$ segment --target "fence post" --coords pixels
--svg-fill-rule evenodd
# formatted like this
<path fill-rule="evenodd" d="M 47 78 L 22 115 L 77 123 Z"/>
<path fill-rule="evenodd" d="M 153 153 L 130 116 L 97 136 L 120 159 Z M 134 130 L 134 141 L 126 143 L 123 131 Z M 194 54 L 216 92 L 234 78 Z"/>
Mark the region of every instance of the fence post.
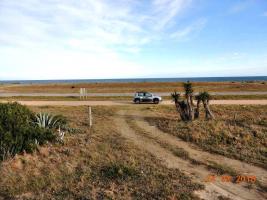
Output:
<path fill-rule="evenodd" d="M 85 99 L 87 100 L 88 96 L 87 98 L 87 90 L 88 89 L 84 88 Z"/>
<path fill-rule="evenodd" d="M 89 118 L 89 125 L 91 128 L 92 124 L 92 111 L 90 106 L 88 106 Z"/>
<path fill-rule="evenodd" d="M 89 98 L 87 96 L 87 89 L 85 88 L 80 88 L 80 98 L 81 100 Z"/>
<path fill-rule="evenodd" d="M 80 88 L 80 101 L 82 98 L 82 88 Z"/>

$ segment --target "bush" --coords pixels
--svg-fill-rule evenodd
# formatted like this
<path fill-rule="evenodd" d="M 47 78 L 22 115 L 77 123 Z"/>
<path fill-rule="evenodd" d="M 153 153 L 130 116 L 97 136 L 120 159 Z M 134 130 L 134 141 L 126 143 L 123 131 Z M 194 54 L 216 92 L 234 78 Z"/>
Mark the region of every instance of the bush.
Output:
<path fill-rule="evenodd" d="M 35 114 L 29 110 L 26 106 L 23 106 L 17 103 L 10 103 L 6 104 L 0 104 L 0 160 L 3 160 L 8 157 L 24 151 L 31 152 L 37 148 L 37 144 L 43 144 L 47 141 L 51 141 L 55 139 L 55 137 L 51 130 L 42 128 L 35 123 L 34 122 L 35 118 Z"/>

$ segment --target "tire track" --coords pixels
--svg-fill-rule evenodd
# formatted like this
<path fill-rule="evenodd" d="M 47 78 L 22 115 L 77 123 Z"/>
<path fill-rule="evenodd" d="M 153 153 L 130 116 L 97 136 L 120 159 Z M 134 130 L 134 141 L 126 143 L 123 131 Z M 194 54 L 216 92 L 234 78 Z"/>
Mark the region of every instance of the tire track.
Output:
<path fill-rule="evenodd" d="M 126 111 L 119 111 L 114 119 L 120 133 L 126 138 L 134 142 L 139 148 L 149 152 L 162 161 L 167 167 L 180 169 L 184 173 L 189 176 L 194 180 L 200 182 L 204 184 L 206 189 L 202 191 L 197 191 L 196 194 L 205 199 L 209 199 L 213 200 L 218 199 L 218 196 L 222 196 L 227 197 L 232 199 L 243 200 L 265 199 L 265 197 L 259 192 L 245 188 L 240 184 L 234 184 L 230 182 L 229 183 L 215 182 L 209 183 L 203 182 L 210 173 L 205 167 L 192 165 L 190 162 L 177 157 L 168 150 L 162 147 L 158 144 L 150 139 L 143 136 L 132 129 L 130 127 L 127 123 L 125 117 Z"/>

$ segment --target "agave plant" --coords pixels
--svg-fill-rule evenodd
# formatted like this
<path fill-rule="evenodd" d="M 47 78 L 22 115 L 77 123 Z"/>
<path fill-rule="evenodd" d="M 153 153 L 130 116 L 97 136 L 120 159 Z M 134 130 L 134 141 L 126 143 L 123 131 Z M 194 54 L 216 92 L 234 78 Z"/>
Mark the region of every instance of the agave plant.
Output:
<path fill-rule="evenodd" d="M 56 128 L 62 125 L 66 124 L 66 120 L 62 116 L 58 115 L 55 116 L 48 113 L 40 113 L 36 115 L 36 123 L 39 127 L 46 128 Z"/>

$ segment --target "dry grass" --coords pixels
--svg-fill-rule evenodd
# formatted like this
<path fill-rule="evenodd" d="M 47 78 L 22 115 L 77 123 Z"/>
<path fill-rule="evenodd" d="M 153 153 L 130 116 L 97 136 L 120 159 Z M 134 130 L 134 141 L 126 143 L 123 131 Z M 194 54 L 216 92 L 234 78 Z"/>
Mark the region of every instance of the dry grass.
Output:
<path fill-rule="evenodd" d="M 114 101 L 119 101 L 123 100 L 123 101 L 127 100 L 128 101 L 132 101 L 133 99 L 133 97 L 127 96 L 93 96 L 88 97 L 85 99 L 81 99 L 77 96 L 67 96 L 63 97 L 51 96 L 20 96 L 16 97 L 0 97 L 0 100 L 11 101 L 103 101 L 107 100 Z M 267 99 L 267 94 L 266 97 Z"/>
<path fill-rule="evenodd" d="M 238 173 L 235 170 L 228 166 L 222 165 L 211 161 L 207 162 L 205 162 L 201 160 L 196 160 L 190 157 L 189 153 L 185 150 L 182 148 L 177 147 L 169 144 L 160 140 L 159 139 L 154 137 L 150 137 L 149 134 L 147 134 L 145 130 L 138 126 L 134 120 L 131 119 L 133 118 L 127 118 L 127 120 L 126 120 L 130 127 L 132 128 L 137 132 L 147 138 L 148 138 L 153 141 L 157 142 L 161 146 L 166 149 L 167 149 L 171 152 L 176 156 L 185 160 L 187 160 L 191 162 L 192 164 L 197 165 L 202 165 L 204 166 L 213 173 L 220 175 L 224 175 L 226 174 L 237 177 Z"/>
<path fill-rule="evenodd" d="M 89 97 L 86 99 L 80 99 L 79 97 L 73 96 L 60 97 L 54 96 L 47 96 L 49 97 L 43 96 L 33 96 L 35 97 L 27 96 L 19 96 L 17 97 L 0 97 L 0 100 L 7 101 L 127 101 L 132 102 L 133 98 L 134 97 L 128 96 L 95 96 Z M 213 94 L 212 99 L 217 100 L 260 100 L 267 99 L 267 95 L 263 94 L 261 95 L 214 95 Z M 165 100 L 172 100 L 171 96 L 162 96 L 164 101 Z"/>
<path fill-rule="evenodd" d="M 93 107 L 94 123 L 93 129 L 89 130 L 86 110 L 86 107 L 50 107 L 44 106 L 31 108 L 35 111 L 41 110 L 57 114 L 63 114 L 70 120 L 70 124 L 76 131 L 71 134 L 67 134 L 64 144 L 49 144 L 33 154 L 18 155 L 14 159 L 3 162 L 0 167 L 0 198 L 13 199 L 131 199 L 168 199 L 176 197 L 178 199 L 197 199 L 192 194 L 193 191 L 203 187 L 194 183 L 178 170 L 174 170 L 168 169 L 161 164 L 161 162 L 149 154 L 138 149 L 131 143 L 127 141 L 118 134 L 111 117 L 116 109 L 115 107 Z"/>
<path fill-rule="evenodd" d="M 149 122 L 158 126 L 161 130 L 174 135 L 186 141 L 195 143 L 203 149 L 208 151 L 244 161 L 249 163 L 253 163 L 259 166 L 266 168 L 267 164 L 267 106 L 212 106 L 212 110 L 213 110 L 217 119 L 213 121 L 206 121 L 202 115 L 202 119 L 187 123 L 181 121 L 178 116 L 173 106 L 160 106 L 156 107 L 151 107 L 150 110 L 158 114 L 160 117 L 146 118 Z"/>
<path fill-rule="evenodd" d="M 164 82 L 160 83 L 156 82 L 141 82 L 139 83 L 95 83 L 73 84 L 31 84 L 23 85 L 18 84 L 0 85 L 0 91 L 11 92 L 19 92 L 32 93 L 37 92 L 60 93 L 78 93 L 80 88 L 87 88 L 88 92 L 95 93 L 118 93 L 131 92 L 133 93 L 139 90 L 146 90 L 152 92 L 172 92 L 175 90 L 179 91 L 183 91 L 183 86 L 181 82 Z M 194 87 L 195 91 L 202 91 L 204 90 L 212 92 L 235 91 L 267 91 L 267 81 L 263 82 L 257 81 L 259 82 L 195 82 Z"/>

